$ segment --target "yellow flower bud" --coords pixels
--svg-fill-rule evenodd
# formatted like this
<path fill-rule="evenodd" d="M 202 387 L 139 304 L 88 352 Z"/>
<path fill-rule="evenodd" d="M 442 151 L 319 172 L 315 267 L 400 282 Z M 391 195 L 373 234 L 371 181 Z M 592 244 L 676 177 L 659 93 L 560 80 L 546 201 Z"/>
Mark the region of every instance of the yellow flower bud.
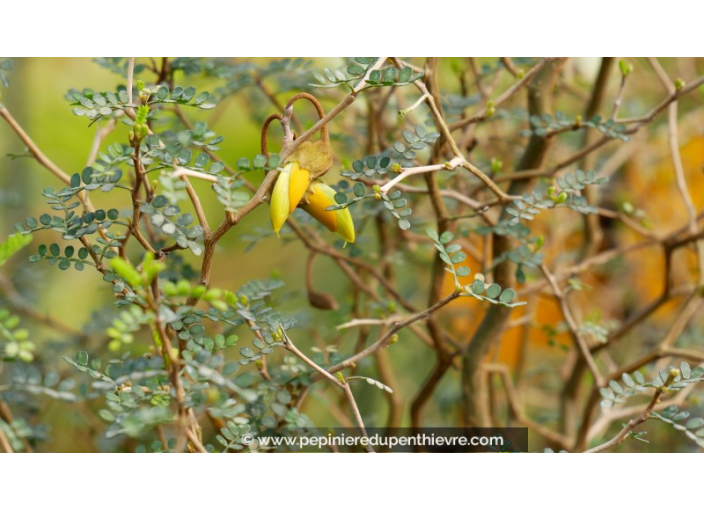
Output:
<path fill-rule="evenodd" d="M 334 198 L 335 190 L 318 179 L 311 182 L 311 172 L 301 166 L 297 161 L 287 163 L 280 173 L 274 186 L 271 198 L 270 211 L 272 226 L 277 235 L 289 216 L 300 203 L 302 208 L 331 231 L 336 233 L 348 242 L 354 242 L 355 238 L 354 226 L 350 212 L 347 208 L 330 211 L 326 208 L 337 204 Z"/>
<path fill-rule="evenodd" d="M 331 231 L 336 233 L 347 242 L 354 243 L 355 239 L 355 232 L 353 220 L 348 208 L 344 208 L 330 211 L 326 210 L 328 206 L 336 205 L 335 197 L 335 190 L 321 181 L 315 180 L 309 188 L 309 193 L 305 201 L 302 205 L 302 208 Z"/>
<path fill-rule="evenodd" d="M 288 217 L 293 211 L 304 197 L 310 181 L 310 173 L 307 169 L 302 169 L 297 162 L 291 162 L 286 164 L 284 168 L 279 174 L 272 193 L 270 209 L 271 221 L 274 231 L 278 234 Z"/>

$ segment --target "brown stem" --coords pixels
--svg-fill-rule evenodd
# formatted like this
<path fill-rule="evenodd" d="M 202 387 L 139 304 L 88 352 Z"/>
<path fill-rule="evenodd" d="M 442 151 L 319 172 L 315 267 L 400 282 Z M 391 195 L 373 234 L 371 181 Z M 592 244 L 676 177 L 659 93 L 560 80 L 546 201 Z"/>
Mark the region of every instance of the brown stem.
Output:
<path fill-rule="evenodd" d="M 612 448 L 625 441 L 631 431 L 644 422 L 649 418 L 652 412 L 664 390 L 663 388 L 658 388 L 649 404 L 639 416 L 629 421 L 615 437 L 608 441 L 585 452 L 586 453 L 598 453 Z"/>
<path fill-rule="evenodd" d="M 307 100 L 313 104 L 318 114 L 319 120 L 323 119 L 325 115 L 324 109 L 316 97 L 308 93 L 303 92 L 294 95 L 286 105 L 284 110 L 287 115 L 290 111 L 293 117 L 293 109 L 295 102 L 301 99 Z M 320 135 L 322 140 L 329 144 L 329 136 L 327 123 L 320 128 Z"/>
<path fill-rule="evenodd" d="M 490 347 L 498 340 L 510 313 L 508 308 L 496 306 L 489 308 L 463 354 L 462 390 L 464 406 L 465 426 L 482 426 L 488 423 L 488 410 L 483 389 L 484 381 L 480 371 L 480 366 Z M 535 75 L 528 85 L 528 97 L 529 111 L 531 115 L 540 115 L 549 111 L 553 88 L 563 61 L 557 60 L 546 63 Z M 551 141 L 533 134 L 521 159 L 516 166 L 515 172 L 540 167 L 547 154 Z M 503 288 L 511 287 L 515 280 L 510 262 L 506 261 L 497 265 L 494 271 L 494 281 Z M 492 240 L 494 260 L 512 248 L 510 238 L 506 236 L 493 235 Z M 512 181 L 508 194 L 513 195 L 519 194 L 524 186 L 515 184 L 523 181 Z M 506 218 L 508 213 L 504 211 L 501 218 Z"/>

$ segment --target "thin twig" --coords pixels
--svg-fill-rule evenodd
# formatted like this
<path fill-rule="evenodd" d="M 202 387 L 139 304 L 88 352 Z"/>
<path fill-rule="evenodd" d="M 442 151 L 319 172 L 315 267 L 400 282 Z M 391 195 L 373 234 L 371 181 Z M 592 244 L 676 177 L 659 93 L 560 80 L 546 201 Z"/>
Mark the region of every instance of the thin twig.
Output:
<path fill-rule="evenodd" d="M 614 438 L 585 452 L 586 453 L 598 453 L 612 448 L 623 442 L 630 435 L 631 431 L 644 422 L 649 418 L 655 407 L 659 402 L 660 397 L 664 392 L 666 387 L 673 382 L 675 377 L 680 374 L 678 370 L 671 370 L 667 380 L 662 387 L 658 387 L 655 392 L 651 401 L 639 416 L 629 421 Z"/>
<path fill-rule="evenodd" d="M 364 437 L 368 438 L 364 424 L 355 399 L 348 382 L 341 377 L 339 379 L 317 364 L 296 347 L 288 336 L 285 330 L 281 329 L 284 339 L 284 345 L 286 349 L 294 354 L 319 374 L 343 390 L 353 412 L 356 422 Z M 366 448 L 368 452 L 373 453 L 374 451 L 368 440 Z"/>
<path fill-rule="evenodd" d="M 444 170 L 453 170 L 459 166 L 463 165 L 463 158 L 457 157 L 444 164 L 430 165 L 426 166 L 405 168 L 401 173 L 384 185 L 380 187 L 382 193 L 387 194 L 396 185 L 408 177 L 420 174 Z"/>
<path fill-rule="evenodd" d="M 553 58 L 544 58 L 524 75 L 520 80 L 515 83 L 495 100 L 493 102 L 494 109 L 509 99 L 530 82 L 536 73 L 537 74 L 545 64 L 549 62 Z M 478 113 L 473 116 L 451 124 L 449 126 L 450 131 L 454 131 L 462 128 L 470 124 L 479 122 L 484 120 L 487 118 L 488 108 L 485 108 L 482 112 Z"/>
<path fill-rule="evenodd" d="M 541 269 L 552 288 L 556 299 L 557 299 L 572 336 L 595 379 L 597 385 L 603 386 L 603 378 L 596 364 L 584 337 L 583 336 L 567 302 L 567 298 L 559 286 L 555 278 L 544 263 L 541 267 Z"/>
<path fill-rule="evenodd" d="M 0 429 L 0 444 L 3 448 L 6 453 L 15 453 L 10 443 L 2 429 L 1 427 Z"/>
<path fill-rule="evenodd" d="M 345 368 L 349 367 L 387 345 L 388 343 L 397 332 L 413 323 L 430 317 L 434 312 L 443 307 L 460 296 L 460 291 L 455 291 L 429 308 L 393 325 L 390 329 L 375 342 L 360 352 L 333 366 L 328 368 L 328 372 L 334 373 Z"/>

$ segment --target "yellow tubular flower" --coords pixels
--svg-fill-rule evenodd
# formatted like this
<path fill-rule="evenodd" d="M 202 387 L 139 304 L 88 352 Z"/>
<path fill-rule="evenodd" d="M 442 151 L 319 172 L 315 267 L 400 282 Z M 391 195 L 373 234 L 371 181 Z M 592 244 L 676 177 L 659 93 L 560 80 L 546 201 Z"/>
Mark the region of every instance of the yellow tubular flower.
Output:
<path fill-rule="evenodd" d="M 308 170 L 301 168 L 297 162 L 291 162 L 286 164 L 278 177 L 272 192 L 270 208 L 271 220 L 272 226 L 277 235 L 289 216 L 294 210 L 303 198 L 310 182 L 310 173 Z"/>
<path fill-rule="evenodd" d="M 309 186 L 309 194 L 306 198 L 306 201 L 302 204 L 302 208 L 322 224 L 329 230 L 336 233 L 347 242 L 354 243 L 355 239 L 355 233 L 353 220 L 348 208 L 329 211 L 325 209 L 330 206 L 337 204 L 334 198 L 335 190 L 321 181 L 316 180 Z"/>

